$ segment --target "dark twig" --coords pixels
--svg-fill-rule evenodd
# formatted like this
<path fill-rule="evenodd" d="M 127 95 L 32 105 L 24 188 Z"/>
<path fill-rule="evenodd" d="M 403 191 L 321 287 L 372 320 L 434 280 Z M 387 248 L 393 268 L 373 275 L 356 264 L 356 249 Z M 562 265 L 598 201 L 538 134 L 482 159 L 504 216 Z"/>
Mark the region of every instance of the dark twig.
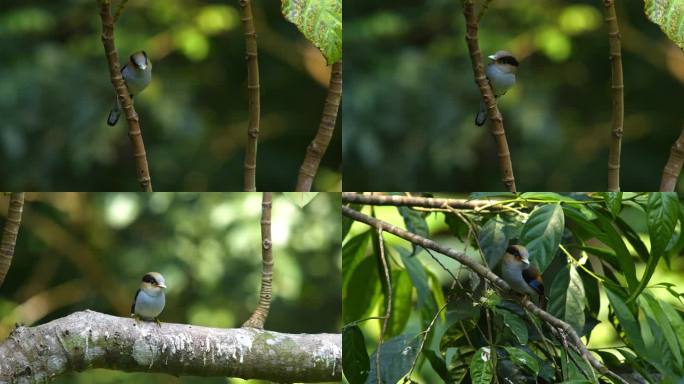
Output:
<path fill-rule="evenodd" d="M 11 264 L 15 248 L 16 241 L 21 223 L 24 201 L 24 193 L 11 193 L 9 203 L 6 221 L 2 234 L 2 238 L 0 241 L 0 287 L 1 287 Z"/>
<path fill-rule="evenodd" d="M 391 314 L 392 306 L 392 289 L 388 266 L 386 261 L 384 249 L 383 232 L 381 228 L 377 228 L 379 243 L 379 256 L 381 260 L 386 281 L 387 291 L 386 302 L 386 310 L 385 315 L 383 318 L 383 323 L 377 349 L 375 362 L 376 366 L 376 373 L 377 383 L 384 383 L 381 379 L 380 361 L 381 349 L 388 325 Z"/>
<path fill-rule="evenodd" d="M 264 192 L 262 200 L 261 234 L 262 238 L 262 272 L 260 298 L 257 307 L 252 315 L 242 326 L 263 329 L 269 311 L 272 295 L 272 285 L 273 265 L 271 231 L 271 222 L 272 192 Z"/>
<path fill-rule="evenodd" d="M 249 118 L 247 134 L 247 144 L 244 163 L 244 191 L 256 191 L 256 166 L 260 115 L 260 90 L 258 64 L 257 49 L 257 35 L 255 29 L 251 4 L 251 0 L 239 0 L 239 4 L 242 12 L 241 19 L 243 23 L 246 48 L 248 100 Z"/>
<path fill-rule="evenodd" d="M 681 172 L 682 166 L 684 163 L 684 126 L 682 132 L 671 148 L 670 155 L 663 171 L 660 187 L 660 191 L 667 192 L 673 192 L 677 184 L 678 178 Z"/>
<path fill-rule="evenodd" d="M 308 146 L 305 158 L 300 168 L 296 187 L 296 191 L 309 192 L 321 161 L 325 153 L 333 134 L 335 126 L 342 93 L 342 60 L 332 65 L 332 69 L 330 81 L 322 116 L 316 136 Z"/>
<path fill-rule="evenodd" d="M 603 0 L 605 20 L 608 28 L 609 45 L 612 74 L 612 91 L 613 95 L 612 106 L 612 116 L 611 139 L 609 150 L 608 171 L 608 191 L 620 191 L 620 186 L 619 174 L 620 168 L 621 141 L 623 133 L 624 109 L 624 88 L 621 55 L 621 45 L 619 28 L 614 4 L 614 0 Z"/>

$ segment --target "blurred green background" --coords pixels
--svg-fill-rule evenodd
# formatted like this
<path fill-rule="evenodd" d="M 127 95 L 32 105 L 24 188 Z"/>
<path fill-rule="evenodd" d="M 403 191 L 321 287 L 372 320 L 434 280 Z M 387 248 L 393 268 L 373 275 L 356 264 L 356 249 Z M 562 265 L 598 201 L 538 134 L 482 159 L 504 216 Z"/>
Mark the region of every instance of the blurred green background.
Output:
<path fill-rule="evenodd" d="M 502 190 L 495 146 L 488 129 L 475 126 L 474 120 L 479 104 L 479 91 L 475 84 L 464 36 L 464 21 L 460 0 L 392 1 L 366 0 L 346 3 L 344 9 L 346 55 L 343 154 L 347 168 L 344 173 L 345 190 Z M 517 85 L 500 100 L 517 183 L 518 190 L 604 190 L 607 186 L 607 164 L 612 108 L 608 38 L 601 1 L 519 0 L 495 0 L 480 24 L 479 41 L 483 54 L 490 54 L 500 49 L 511 50 L 521 61 Z M 617 11 L 622 41 L 625 111 L 621 182 L 622 190 L 657 190 L 671 146 L 680 133 L 684 119 L 681 97 L 684 80 L 684 54 L 643 14 L 643 1 L 619 1 Z M 677 190 L 684 191 L 684 184 L 680 182 Z"/>
<path fill-rule="evenodd" d="M 0 179 L 5 190 L 138 190 L 132 151 L 123 119 L 113 128 L 106 125 L 106 118 L 115 98 L 101 41 L 101 24 L 97 2 L 93 0 L 3 0 L 0 5 Z M 242 190 L 244 150 L 247 134 L 247 103 L 245 45 L 237 1 L 130 0 L 115 30 L 116 43 L 122 62 L 134 51 L 146 50 L 153 64 L 153 81 L 147 89 L 134 99 L 140 117 L 154 189 L 171 191 Z M 262 190 L 292 190 L 308 144 L 313 139 L 321 117 L 330 71 L 319 51 L 280 15 L 280 2 L 253 1 L 253 8 L 258 36 L 262 118 L 257 166 L 257 187 Z M 313 186 L 316 190 L 341 190 L 341 135 L 337 129 Z"/>
<path fill-rule="evenodd" d="M 142 277 L 148 271 L 160 271 L 167 280 L 167 304 L 160 321 L 219 327 L 239 327 L 249 316 L 257 303 L 261 274 L 261 193 L 180 193 L 104 193 L 90 194 L 60 193 L 30 194 L 26 196 L 23 220 L 12 265 L 0 292 L 0 340 L 4 340 L 17 322 L 31 326 L 44 323 L 80 310 L 89 309 L 119 316 L 128 316 L 132 300 Z M 277 193 L 273 195 L 272 234 L 274 260 L 273 301 L 265 329 L 290 333 L 339 333 L 341 309 L 341 247 L 340 194 L 320 193 L 302 209 L 288 196 Z M 99 369 L 61 376 L 55 383 L 241 383 L 243 380 L 220 378 L 174 377 L 162 374 L 127 373 Z M 9 198 L 0 196 L 0 222 L 4 223 Z"/>

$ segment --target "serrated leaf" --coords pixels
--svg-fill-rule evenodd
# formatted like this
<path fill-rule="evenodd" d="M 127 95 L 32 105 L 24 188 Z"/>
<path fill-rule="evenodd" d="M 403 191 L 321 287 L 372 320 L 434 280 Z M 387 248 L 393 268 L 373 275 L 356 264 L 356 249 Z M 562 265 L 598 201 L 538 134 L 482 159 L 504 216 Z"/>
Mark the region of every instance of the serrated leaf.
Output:
<path fill-rule="evenodd" d="M 312 200 L 317 196 L 318 192 L 284 192 L 285 196 L 294 203 L 301 208 L 305 206 Z"/>
<path fill-rule="evenodd" d="M 558 250 L 564 227 L 564 217 L 563 210 L 559 204 L 550 204 L 537 207 L 530 215 L 527 221 L 522 228 L 520 242 L 526 246 L 529 252 L 531 261 L 537 264 L 542 273 L 550 263 Z"/>
<path fill-rule="evenodd" d="M 359 327 L 355 325 L 349 327 L 345 327 L 343 331 L 343 357 L 342 362 L 343 368 L 343 372 L 350 384 L 363 384 L 367 378 L 370 368 L 369 357 L 367 353 L 363 334 Z"/>
<path fill-rule="evenodd" d="M 657 24 L 670 40 L 674 42 L 679 48 L 684 50 L 684 2 L 680 0 L 644 0 L 644 11 L 649 20 Z"/>
<path fill-rule="evenodd" d="M 302 34 L 321 51 L 326 60 L 329 65 L 336 63 L 342 58 L 342 0 L 281 0 L 281 11 L 285 19 L 295 24 Z"/>

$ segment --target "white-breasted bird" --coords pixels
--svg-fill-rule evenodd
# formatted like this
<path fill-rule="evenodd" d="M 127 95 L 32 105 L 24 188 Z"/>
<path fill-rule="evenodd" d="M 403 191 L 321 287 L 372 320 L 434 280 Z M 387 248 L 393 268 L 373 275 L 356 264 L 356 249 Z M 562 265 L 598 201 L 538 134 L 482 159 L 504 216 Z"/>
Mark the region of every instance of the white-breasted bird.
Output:
<path fill-rule="evenodd" d="M 129 91 L 131 98 L 135 95 L 139 93 L 147 87 L 151 80 L 152 64 L 145 51 L 139 51 L 130 55 L 128 62 L 121 68 L 121 73 Z M 112 126 L 118 122 L 121 112 L 118 98 L 115 94 L 115 100 L 114 105 L 108 116 L 107 124 Z"/>
<path fill-rule="evenodd" d="M 518 61 L 510 52 L 501 50 L 487 57 L 493 61 L 485 67 L 485 73 L 489 81 L 496 98 L 505 94 L 516 82 L 516 72 L 519 65 Z M 486 106 L 481 99 L 480 105 L 480 109 L 476 117 L 475 122 L 477 126 L 483 126 L 487 119 L 487 115 Z"/>
<path fill-rule="evenodd" d="M 159 323 L 157 318 L 164 308 L 165 304 L 165 295 L 164 290 L 166 287 L 164 278 L 159 272 L 149 272 L 143 276 L 141 285 L 135 295 L 131 309 L 131 315 L 135 316 L 147 321 L 153 320 Z"/>
<path fill-rule="evenodd" d="M 539 298 L 539 305 L 544 310 L 546 300 L 544 293 L 544 289 L 542 277 L 538 269 L 534 266 L 530 264 L 528 251 L 523 245 L 510 245 L 507 249 L 503 257 L 501 267 L 502 277 L 510 286 L 514 290 L 520 293 Z"/>

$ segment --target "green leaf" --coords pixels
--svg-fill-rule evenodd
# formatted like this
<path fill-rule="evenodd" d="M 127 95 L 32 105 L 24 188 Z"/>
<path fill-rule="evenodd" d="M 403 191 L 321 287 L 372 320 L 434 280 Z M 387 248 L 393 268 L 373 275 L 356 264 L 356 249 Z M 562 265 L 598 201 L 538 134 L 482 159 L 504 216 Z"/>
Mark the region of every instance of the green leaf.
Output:
<path fill-rule="evenodd" d="M 356 267 L 366 255 L 367 250 L 371 236 L 371 231 L 369 230 L 355 236 L 347 241 L 343 246 L 342 257 L 343 285 L 342 283 L 343 290 L 345 289 L 353 271 Z"/>
<path fill-rule="evenodd" d="M 495 308 L 495 312 L 501 316 L 504 323 L 511 331 L 515 336 L 521 345 L 527 344 L 528 340 L 528 331 L 526 326 L 523 320 L 517 315 L 505 309 Z"/>
<path fill-rule="evenodd" d="M 542 273 L 550 263 L 558 250 L 564 227 L 564 217 L 563 210 L 559 204 L 540 205 L 533 211 L 524 225 L 521 232 L 521 243 L 525 245 L 529 252 L 531 260 L 537 264 Z"/>
<path fill-rule="evenodd" d="M 536 358 L 532 356 L 520 348 L 503 346 L 507 352 L 511 359 L 517 366 L 526 368 L 530 371 L 536 374 L 539 370 L 539 364 Z"/>
<path fill-rule="evenodd" d="M 374 257 L 365 257 L 357 266 L 353 271 L 350 278 L 345 291 L 343 291 L 343 315 L 344 323 L 346 323 L 363 318 L 372 308 L 371 304 L 374 298 L 379 292 L 379 283 L 376 271 Z"/>
<path fill-rule="evenodd" d="M 302 34 L 321 51 L 329 66 L 335 63 L 342 59 L 342 0 L 281 0 L 281 11 L 285 19 L 295 24 Z"/>
<path fill-rule="evenodd" d="M 488 384 L 491 382 L 493 375 L 491 356 L 490 357 L 491 351 L 489 347 L 480 347 L 471 360 L 470 365 L 471 384 Z"/>
<path fill-rule="evenodd" d="M 381 380 L 382 384 L 397 383 L 404 376 L 408 373 L 414 360 L 417 356 L 421 338 L 414 334 L 404 334 L 391 339 L 382 344 L 380 351 L 380 366 Z M 368 377 L 367 384 L 377 384 L 376 363 L 376 351 L 370 357 L 371 368 Z"/>
<path fill-rule="evenodd" d="M 662 332 L 662 336 L 669 347 L 669 355 L 673 356 L 676 361 L 676 366 L 682 366 L 683 360 L 678 339 L 672 326 L 667 316 L 656 299 L 654 299 L 647 291 L 641 296 L 647 304 L 647 311 L 650 316 L 654 318 L 658 325 L 658 329 Z M 665 351 L 660 350 L 661 353 Z"/>
<path fill-rule="evenodd" d="M 428 279 L 428 275 L 422 264 L 418 258 L 410 257 L 410 253 L 406 250 L 401 248 L 396 248 L 396 251 L 400 254 L 402 262 L 404 265 L 416 290 L 418 298 L 418 309 L 434 315 L 437 311 L 438 307 L 434 297 L 429 287 Z"/>
<path fill-rule="evenodd" d="M 585 304 L 585 297 L 584 286 L 581 279 L 574 266 L 570 265 L 560 270 L 553 279 L 549 294 L 550 301 L 548 311 L 556 317 L 563 319 L 567 322 L 581 335 L 585 322 L 584 310 Z"/>
<path fill-rule="evenodd" d="M 429 238 L 429 229 L 424 216 L 422 212 L 419 212 L 407 207 L 397 207 L 398 210 L 404 221 L 407 231 L 419 235 L 423 237 Z M 413 249 L 412 256 L 416 254 L 419 247 L 414 244 L 412 244 Z"/>
<path fill-rule="evenodd" d="M 342 216 L 342 235 L 341 239 L 344 241 L 354 221 L 354 220 L 346 216 Z M 359 204 L 351 204 L 349 207 L 354 210 L 359 211 L 361 210 L 362 206 Z"/>
<path fill-rule="evenodd" d="M 305 206 L 312 200 L 317 196 L 318 192 L 284 192 L 285 196 L 294 203 L 301 208 Z"/>
<path fill-rule="evenodd" d="M 647 354 L 638 324 L 634 316 L 620 295 L 607 287 L 605 291 L 622 328 L 624 331 L 627 339 L 637 353 L 643 355 Z"/>
<path fill-rule="evenodd" d="M 425 357 L 427 358 L 435 372 L 440 376 L 445 383 L 451 383 L 452 381 L 449 375 L 445 362 L 438 353 L 430 349 L 424 349 L 422 352 Z"/>
<path fill-rule="evenodd" d="M 493 268 L 498 264 L 504 253 L 508 245 L 509 240 L 504 229 L 506 223 L 501 219 L 500 215 L 497 215 L 486 222 L 480 231 L 478 240 L 480 248 L 484 255 L 489 268 Z"/>
<path fill-rule="evenodd" d="M 615 251 L 619 266 L 626 280 L 630 290 L 634 290 L 638 286 L 638 281 L 636 277 L 635 263 L 633 257 L 627 248 L 620 233 L 616 230 L 613 219 L 607 212 L 603 211 L 597 210 L 597 222 L 601 232 L 601 236 L 596 236 L 599 240 L 607 245 Z"/>
<path fill-rule="evenodd" d="M 644 10 L 648 19 L 659 26 L 662 31 L 666 34 L 668 38 L 676 44 L 679 48 L 684 50 L 684 3 L 680 0 L 644 0 Z"/>
<path fill-rule="evenodd" d="M 390 338 L 400 334 L 404 329 L 411 313 L 413 287 L 409 275 L 406 271 L 396 270 L 393 273 L 392 286 L 393 284 L 391 317 L 390 317 L 387 330 L 385 337 Z"/>
<path fill-rule="evenodd" d="M 622 205 L 622 192 L 606 192 L 602 194 L 605 202 L 613 217 L 615 217 L 620 213 Z"/>
<path fill-rule="evenodd" d="M 647 207 L 647 220 L 651 245 L 651 253 L 646 268 L 638 285 L 632 292 L 626 302 L 632 302 L 646 287 L 655 270 L 661 256 L 662 256 L 673 237 L 675 228 L 679 215 L 679 204 L 676 193 L 672 192 L 653 192 L 649 196 Z"/>
<path fill-rule="evenodd" d="M 363 334 L 359 327 L 355 325 L 349 327 L 345 327 L 343 331 L 343 357 L 342 362 L 344 375 L 350 384 L 363 384 L 367 378 L 370 368 L 369 357 L 366 350 L 365 341 Z"/>

